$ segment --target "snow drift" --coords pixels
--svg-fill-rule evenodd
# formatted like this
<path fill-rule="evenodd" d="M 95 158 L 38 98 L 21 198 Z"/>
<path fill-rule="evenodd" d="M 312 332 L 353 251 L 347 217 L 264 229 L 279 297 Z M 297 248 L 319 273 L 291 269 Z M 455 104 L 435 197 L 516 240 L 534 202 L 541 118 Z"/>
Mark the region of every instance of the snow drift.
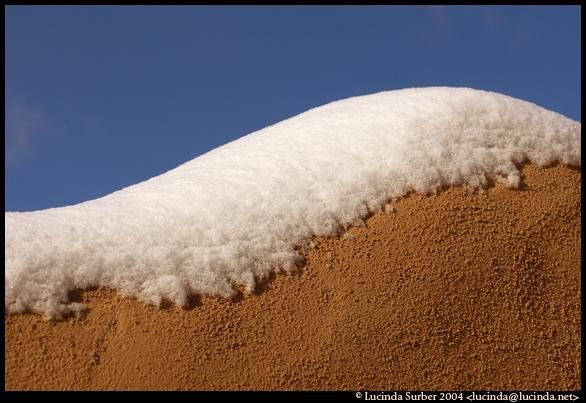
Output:
<path fill-rule="evenodd" d="M 464 185 L 481 189 L 490 177 L 498 177 L 514 188 L 520 184 L 518 164 L 528 161 L 542 166 L 557 162 L 580 167 L 581 124 L 531 103 L 495 93 L 471 89 L 434 87 L 383 92 L 330 103 L 250 134 L 196 158 L 164 174 L 98 199 L 71 206 L 24 213 L 5 212 L 5 304 L 8 314 L 30 310 L 54 317 L 84 308 L 78 303 L 68 303 L 68 291 L 100 285 L 157 305 L 165 298 L 183 306 L 191 293 L 226 297 L 234 293 L 233 285 L 242 285 L 250 290 L 272 271 L 295 269 L 301 258 L 293 248 L 317 235 L 334 235 L 349 225 L 359 224 L 369 212 L 379 210 L 388 200 L 401 197 L 411 190 L 428 194 L 448 185 Z"/>

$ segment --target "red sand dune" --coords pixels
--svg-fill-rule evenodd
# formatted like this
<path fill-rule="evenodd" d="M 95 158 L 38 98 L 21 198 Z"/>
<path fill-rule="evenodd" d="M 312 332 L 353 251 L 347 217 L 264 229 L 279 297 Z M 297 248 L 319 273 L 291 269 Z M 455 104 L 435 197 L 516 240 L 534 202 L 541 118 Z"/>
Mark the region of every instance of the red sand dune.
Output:
<path fill-rule="evenodd" d="M 564 166 L 542 169 L 528 164 L 524 169 L 524 187 L 520 190 L 508 190 L 498 184 L 484 193 L 467 193 L 463 188 L 452 188 L 432 196 L 411 195 L 395 203 L 396 212 L 371 216 L 366 227 L 350 229 L 342 238 L 316 240 L 315 248 L 301 248 L 308 265 L 297 275 L 277 275 L 252 295 L 241 295 L 233 300 L 207 298 L 193 299 L 190 309 L 169 306 L 158 309 L 101 289 L 72 295 L 87 303 L 90 309 L 84 317 L 48 322 L 33 314 L 5 316 L 6 389 L 245 389 L 452 390 L 457 389 L 580 390 L 580 261 L 580 200 L 581 172 Z"/>

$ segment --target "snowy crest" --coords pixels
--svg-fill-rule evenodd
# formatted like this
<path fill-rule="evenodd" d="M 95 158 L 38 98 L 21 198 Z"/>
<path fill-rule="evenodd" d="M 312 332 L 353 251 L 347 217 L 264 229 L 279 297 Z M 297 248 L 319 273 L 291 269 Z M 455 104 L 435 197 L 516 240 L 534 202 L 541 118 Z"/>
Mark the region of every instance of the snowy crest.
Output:
<path fill-rule="evenodd" d="M 224 145 L 159 176 L 101 198 L 71 206 L 24 213 L 5 212 L 5 304 L 8 314 L 30 310 L 52 318 L 84 307 L 68 301 L 68 291 L 96 286 L 114 289 L 148 303 L 159 304 L 165 298 L 183 306 L 191 293 L 225 297 L 233 294 L 235 284 L 251 289 L 272 271 L 293 270 L 301 260 L 294 247 L 320 235 L 332 235 L 361 220 L 368 212 L 382 209 L 388 200 L 400 197 L 411 191 L 429 193 L 446 186 L 459 185 L 481 188 L 494 176 L 514 188 L 520 184 L 519 164 L 528 161 L 541 166 L 558 162 L 578 167 L 581 163 L 581 124 L 537 105 L 495 93 L 464 88 L 433 87 L 391 91 L 337 101 L 308 111 Z"/>

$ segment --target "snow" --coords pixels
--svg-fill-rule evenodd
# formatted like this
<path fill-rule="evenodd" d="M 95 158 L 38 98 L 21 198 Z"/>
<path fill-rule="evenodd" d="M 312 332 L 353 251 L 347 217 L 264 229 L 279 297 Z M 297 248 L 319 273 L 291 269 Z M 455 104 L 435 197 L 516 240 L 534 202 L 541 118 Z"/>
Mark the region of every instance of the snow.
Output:
<path fill-rule="evenodd" d="M 184 306 L 190 294 L 229 297 L 237 284 L 253 291 L 256 282 L 274 271 L 292 271 L 303 261 L 293 247 L 310 241 L 314 236 L 339 234 L 346 227 L 359 224 L 369 211 L 381 211 L 387 203 L 413 190 L 427 194 L 445 186 L 462 185 L 474 188 L 486 187 L 488 177 L 499 177 L 511 188 L 520 184 L 518 164 L 528 161 L 542 166 L 557 162 L 580 167 L 581 124 L 531 103 L 495 93 L 465 88 L 432 87 L 389 91 L 330 103 L 250 134 L 211 151 L 161 175 L 101 198 L 71 206 L 24 213 L 5 212 L 5 312 L 35 311 L 51 318 L 84 308 L 81 304 L 68 302 L 68 291 L 98 286 L 108 288 L 155 305 L 165 299 Z"/>

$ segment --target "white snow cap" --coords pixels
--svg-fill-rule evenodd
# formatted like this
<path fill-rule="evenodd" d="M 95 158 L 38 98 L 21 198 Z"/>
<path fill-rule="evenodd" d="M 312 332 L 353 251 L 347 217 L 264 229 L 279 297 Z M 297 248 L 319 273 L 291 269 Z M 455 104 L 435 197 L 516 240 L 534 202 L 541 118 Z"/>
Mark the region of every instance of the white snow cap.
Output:
<path fill-rule="evenodd" d="M 492 92 L 463 88 L 434 87 L 406 89 L 350 98 L 321 106 L 253 133 L 211 151 L 161 175 L 98 199 L 71 206 L 24 213 L 5 212 L 5 312 L 35 311 L 51 318 L 82 309 L 82 305 L 68 302 L 68 291 L 96 286 L 110 288 L 152 304 L 160 304 L 163 298 L 184 306 L 192 293 L 226 297 L 234 294 L 234 284 L 253 290 L 256 282 L 274 271 L 294 269 L 301 259 L 294 247 L 310 240 L 314 236 L 333 235 L 364 218 L 371 211 L 379 211 L 389 199 L 399 198 L 411 190 L 428 193 L 449 185 L 486 186 L 488 177 L 502 178 L 511 188 L 519 185 L 520 173 L 516 165 L 528 161 L 542 166 L 557 162 L 580 167 L 581 124 L 537 105 Z"/>

